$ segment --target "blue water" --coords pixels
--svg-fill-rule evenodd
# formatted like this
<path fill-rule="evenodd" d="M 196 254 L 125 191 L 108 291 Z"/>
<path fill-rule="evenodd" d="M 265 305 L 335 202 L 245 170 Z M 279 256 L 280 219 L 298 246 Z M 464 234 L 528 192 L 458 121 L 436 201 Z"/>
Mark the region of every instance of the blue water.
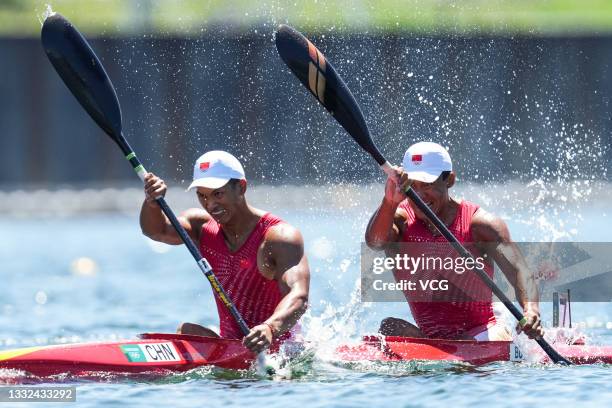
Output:
<path fill-rule="evenodd" d="M 346 210 L 280 210 L 276 213 L 303 231 L 312 272 L 311 308 L 304 320 L 305 333 L 309 339 L 320 342 L 321 350 L 295 364 L 293 378 L 257 379 L 251 374 L 202 369 L 156 381 L 106 380 L 99 382 L 77 382 L 78 406 L 201 406 L 205 405 L 258 406 L 444 406 L 513 406 L 523 405 L 556 406 L 578 400 L 582 406 L 608 406 L 612 400 L 609 366 L 562 367 L 507 363 L 475 368 L 444 365 L 390 364 L 340 365 L 330 361 L 324 343 L 357 338 L 360 334 L 375 332 L 380 319 L 390 315 L 407 317 L 408 310 L 405 304 L 386 303 L 362 304 L 355 298 L 359 272 L 360 243 L 370 209 Z M 80 215 L 64 218 L 0 218 L 0 350 L 32 345 L 131 338 L 142 332 L 173 332 L 182 320 L 218 326 L 211 290 L 185 248 L 154 245 L 141 235 L 136 216 L 105 214 L 101 215 Z M 572 236 L 576 241 L 612 240 L 612 222 L 598 206 L 581 209 L 582 220 L 576 221 L 573 212 L 557 214 L 550 220 L 567 219 L 566 229 L 576 228 Z M 605 326 L 612 320 L 611 304 L 574 304 L 574 322 L 590 322 L 583 330 L 593 342 L 612 345 L 612 329 Z M 551 232 L 539 223 L 525 223 L 533 216 L 526 210 L 507 219 L 516 239 L 534 240 Z M 95 270 L 87 275 L 72 264 L 84 256 L 95 262 Z M 550 305 L 543 305 L 544 320 L 550 320 Z"/>

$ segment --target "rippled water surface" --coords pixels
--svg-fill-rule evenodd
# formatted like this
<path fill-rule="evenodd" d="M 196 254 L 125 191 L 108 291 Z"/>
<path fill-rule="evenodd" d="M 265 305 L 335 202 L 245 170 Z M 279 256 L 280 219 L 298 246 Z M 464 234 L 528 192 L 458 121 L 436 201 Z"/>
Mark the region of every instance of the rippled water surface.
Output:
<path fill-rule="evenodd" d="M 304 320 L 305 335 L 317 345 L 309 354 L 298 359 L 277 379 L 258 379 L 252 374 L 206 368 L 157 380 L 101 377 L 98 381 L 68 381 L 77 385 L 78 406 L 202 406 L 206 405 L 305 406 L 514 406 L 522 405 L 557 406 L 580 400 L 582 406 L 608 406 L 612 399 L 609 366 L 576 366 L 568 368 L 523 364 L 503 363 L 477 367 L 421 362 L 394 364 L 338 364 L 333 362 L 330 351 L 336 342 L 357 338 L 360 334 L 374 332 L 381 318 L 391 315 L 406 316 L 408 307 L 403 304 L 363 304 L 358 301 L 359 257 L 360 245 L 370 209 L 319 210 L 279 208 L 275 212 L 303 231 L 312 270 L 311 308 Z M 107 214 L 41 218 L 0 218 L 0 350 L 33 345 L 132 338 L 142 331 L 173 332 L 180 321 L 193 321 L 218 327 L 211 291 L 186 249 L 155 244 L 141 236 L 136 215 Z M 565 218 L 574 240 L 611 240 L 612 223 L 605 213 L 604 204 L 585 205 L 580 211 L 582 219 L 577 219 L 574 212 L 561 212 L 543 221 L 528 208 L 512 213 L 500 205 L 491 209 L 505 215 L 514 236 L 529 240 L 551 234 L 551 224 Z M 612 345 L 612 309 L 609 303 L 582 303 L 573 306 L 575 322 L 585 322 L 584 331 L 592 342 Z M 544 320 L 550 319 L 551 307 L 543 304 Z"/>

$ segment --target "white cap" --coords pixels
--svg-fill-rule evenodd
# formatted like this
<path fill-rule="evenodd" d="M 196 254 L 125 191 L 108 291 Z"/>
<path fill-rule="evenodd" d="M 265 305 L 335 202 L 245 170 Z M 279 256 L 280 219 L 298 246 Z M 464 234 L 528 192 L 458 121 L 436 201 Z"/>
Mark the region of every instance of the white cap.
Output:
<path fill-rule="evenodd" d="M 452 164 L 450 156 L 447 150 L 439 144 L 431 142 L 419 142 L 409 147 L 406 152 L 403 159 L 403 168 L 407 173 L 409 178 L 415 180 L 427 183 L 432 183 L 445 171 L 452 171 Z"/>
<path fill-rule="evenodd" d="M 217 150 L 215 151 L 210 151 L 204 154 L 197 159 L 194 166 L 193 181 L 187 190 L 197 187 L 202 187 L 214 189 L 222 187 L 231 179 L 245 179 L 245 175 L 243 167 L 236 157 L 224 151 Z"/>

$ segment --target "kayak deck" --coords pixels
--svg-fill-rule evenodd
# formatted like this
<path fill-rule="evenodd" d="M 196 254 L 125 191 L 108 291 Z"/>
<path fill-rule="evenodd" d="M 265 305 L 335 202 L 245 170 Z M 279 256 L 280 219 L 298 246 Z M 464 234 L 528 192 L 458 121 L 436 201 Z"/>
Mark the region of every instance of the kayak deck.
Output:
<path fill-rule="evenodd" d="M 428 339 L 388 336 L 383 338 L 378 336 L 365 336 L 361 342 L 354 345 L 342 345 L 336 351 L 338 358 L 345 361 L 397 361 L 418 360 L 449 361 L 464 362 L 476 365 L 481 365 L 499 361 L 526 361 L 525 353 L 515 343 L 508 341 L 488 341 Z M 594 346 L 555 344 L 554 348 L 562 355 L 575 364 L 612 363 L 612 346 Z M 551 359 L 537 346 L 529 348 L 529 360 L 541 363 L 549 363 Z"/>
<path fill-rule="evenodd" d="M 37 347 L 5 351 L 0 351 L 0 368 L 22 370 L 37 376 L 49 376 L 66 373 L 78 376 L 94 372 L 127 373 L 152 373 L 177 372 L 186 371 L 197 367 L 209 365 L 230 369 L 248 369 L 256 356 L 236 340 L 222 339 L 209 337 L 173 334 L 157 334 L 151 333 L 140 335 L 141 339 L 115 342 L 83 343 Z"/>
<path fill-rule="evenodd" d="M 186 371 L 203 366 L 214 366 L 227 369 L 249 369 L 256 357 L 237 340 L 188 335 L 149 333 L 140 335 L 140 339 L 114 342 L 82 343 L 27 348 L 14 350 L 0 351 L 0 369 L 15 369 L 41 377 L 65 374 L 76 376 L 85 376 L 95 373 L 125 373 L 129 374 L 144 373 L 161 374 Z M 345 361 L 376 361 L 385 362 L 419 360 L 462 362 L 478 365 L 499 361 L 524 361 L 524 354 L 514 343 L 505 341 L 492 341 L 482 342 L 466 340 L 423 339 L 400 337 L 365 336 L 359 343 L 337 346 L 334 359 Z M 564 356 L 576 364 L 612 363 L 612 346 L 558 345 L 554 347 Z M 529 350 L 530 361 L 545 363 L 549 361 L 544 352 L 535 348 Z"/>

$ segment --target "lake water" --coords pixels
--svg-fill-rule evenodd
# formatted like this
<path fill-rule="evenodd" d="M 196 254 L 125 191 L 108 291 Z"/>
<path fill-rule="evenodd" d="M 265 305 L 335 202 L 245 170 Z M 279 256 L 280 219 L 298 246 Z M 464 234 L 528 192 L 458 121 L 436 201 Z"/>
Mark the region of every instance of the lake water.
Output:
<path fill-rule="evenodd" d="M 562 367 L 507 363 L 475 367 L 417 364 L 368 364 L 347 366 L 335 364 L 329 357 L 334 344 L 375 332 L 381 319 L 387 316 L 409 317 L 405 303 L 360 303 L 358 293 L 360 244 L 367 219 L 380 197 L 380 185 L 360 193 L 368 197 L 357 205 L 343 206 L 324 201 L 333 191 L 299 207 L 280 200 L 267 207 L 303 231 L 312 272 L 311 307 L 303 321 L 305 336 L 317 345 L 312 355 L 294 363 L 292 378 L 259 379 L 248 373 L 234 373 L 216 369 L 203 369 L 150 382 L 109 379 L 99 382 L 71 382 L 77 386 L 78 406 L 245 406 L 388 406 L 511 406 L 524 405 L 555 406 L 578 400 L 581 406 L 608 406 L 612 400 L 609 365 Z M 140 332 L 174 332 L 179 321 L 190 321 L 218 327 L 211 289 L 185 248 L 155 244 L 141 235 L 135 212 L 138 202 L 127 213 L 115 212 L 48 215 L 41 217 L 20 213 L 18 205 L 0 219 L 0 350 L 34 345 L 133 338 Z M 515 206 L 508 200 L 500 200 L 495 188 L 474 197 L 475 188 L 460 190 L 474 201 L 486 203 L 488 209 L 505 217 L 515 238 L 526 241 L 559 237 L 574 241 L 612 241 L 612 226 L 607 199 L 576 199 Z M 610 303 L 577 303 L 572 306 L 574 320 L 593 343 L 612 345 L 612 308 Z M 550 320 L 551 306 L 542 304 L 544 320 Z M 256 189 L 252 196 L 264 194 Z"/>

